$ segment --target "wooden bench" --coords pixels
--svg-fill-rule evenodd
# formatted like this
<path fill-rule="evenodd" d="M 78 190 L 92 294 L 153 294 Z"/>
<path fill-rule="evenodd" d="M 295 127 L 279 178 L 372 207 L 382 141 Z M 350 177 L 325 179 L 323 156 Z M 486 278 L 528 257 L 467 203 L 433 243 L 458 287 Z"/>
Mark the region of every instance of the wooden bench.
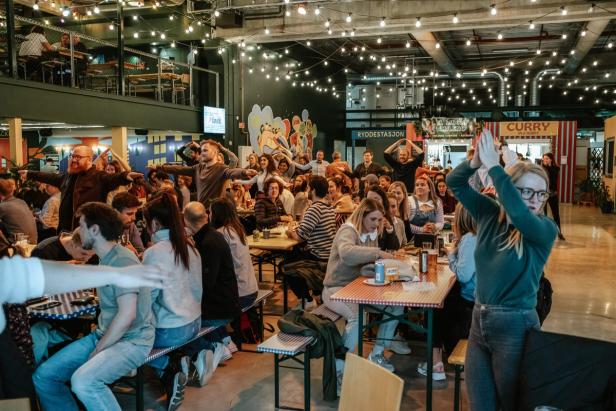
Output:
<path fill-rule="evenodd" d="M 460 387 L 461 373 L 464 369 L 468 340 L 462 338 L 456 345 L 453 351 L 450 355 L 448 359 L 449 364 L 454 365 L 455 371 L 454 398 L 454 411 L 459 411 L 460 395 Z"/>
<path fill-rule="evenodd" d="M 314 342 L 314 338 L 298 335 L 288 334 L 281 332 L 275 334 L 257 346 L 257 352 L 274 354 L 274 365 L 275 371 L 274 375 L 275 389 L 275 408 L 280 408 L 279 387 L 280 373 L 280 368 L 288 368 L 299 369 L 296 367 L 289 367 L 280 365 L 283 361 L 291 360 L 302 365 L 304 376 L 304 410 L 308 411 L 310 407 L 310 347 Z M 321 305 L 311 312 L 314 314 L 322 316 L 336 322 L 341 316 L 325 307 L 325 305 Z M 296 358 L 303 353 L 303 360 Z M 295 408 L 283 407 L 289 409 Z"/>
<path fill-rule="evenodd" d="M 195 337 L 181 344 L 169 347 L 152 349 L 146 359 L 144 364 L 137 369 L 136 382 L 136 409 L 139 411 L 144 411 L 144 376 L 143 374 L 144 366 L 150 362 L 177 349 L 214 331 L 220 327 L 202 327 Z"/>
<path fill-rule="evenodd" d="M 260 330 L 260 334 L 263 339 L 264 333 L 264 305 L 267 298 L 274 294 L 273 290 L 269 289 L 267 290 L 258 290 L 257 296 L 253 304 L 242 309 L 242 313 L 245 313 L 253 308 L 257 309 Z M 239 339 L 240 343 L 239 342 L 238 350 L 244 351 L 242 349 L 241 339 Z M 240 331 L 237 329 L 236 333 Z"/>

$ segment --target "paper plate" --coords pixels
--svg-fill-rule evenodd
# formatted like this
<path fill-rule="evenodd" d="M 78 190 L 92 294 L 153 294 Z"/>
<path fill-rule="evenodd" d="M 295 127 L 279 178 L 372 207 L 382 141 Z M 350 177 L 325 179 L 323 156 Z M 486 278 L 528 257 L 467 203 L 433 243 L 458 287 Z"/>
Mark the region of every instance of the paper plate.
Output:
<path fill-rule="evenodd" d="M 376 284 L 375 279 L 371 278 L 369 279 L 365 279 L 363 282 L 364 284 L 372 286 L 384 286 L 390 284 L 390 282 L 386 280 L 385 281 L 384 283 L 377 283 Z"/>

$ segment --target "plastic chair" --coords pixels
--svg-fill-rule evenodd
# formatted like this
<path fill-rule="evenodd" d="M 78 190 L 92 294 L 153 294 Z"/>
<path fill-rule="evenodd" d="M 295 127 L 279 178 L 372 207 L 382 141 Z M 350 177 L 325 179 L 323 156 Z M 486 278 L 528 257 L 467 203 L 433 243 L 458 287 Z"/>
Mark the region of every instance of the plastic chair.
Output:
<path fill-rule="evenodd" d="M 372 362 L 354 354 L 347 353 L 346 358 L 342 388 L 338 411 L 396 411 L 400 409 L 404 383 L 401 378 Z"/>

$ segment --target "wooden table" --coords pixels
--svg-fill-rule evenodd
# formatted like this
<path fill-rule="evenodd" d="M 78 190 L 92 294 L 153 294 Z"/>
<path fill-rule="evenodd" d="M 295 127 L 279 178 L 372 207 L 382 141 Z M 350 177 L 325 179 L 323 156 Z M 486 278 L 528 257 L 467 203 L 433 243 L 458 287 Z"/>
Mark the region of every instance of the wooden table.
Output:
<path fill-rule="evenodd" d="M 281 234 L 272 236 L 268 239 L 260 237 L 258 241 L 254 240 L 252 235 L 247 235 L 247 243 L 250 249 L 255 249 L 272 252 L 274 261 L 275 262 L 276 254 L 280 254 L 284 261 L 285 253 L 291 252 L 296 245 L 300 244 L 301 241 L 292 239 L 286 236 L 286 228 L 275 228 L 270 230 L 271 234 L 279 233 Z M 285 275 L 283 277 L 283 314 L 287 312 L 288 306 L 288 289 Z M 259 281 L 262 281 L 262 257 L 258 256 L 258 265 Z M 274 280 L 275 278 L 276 272 L 274 268 Z"/>
<path fill-rule="evenodd" d="M 400 282 L 396 282 L 383 286 L 372 286 L 362 283 L 366 278 L 361 276 L 331 296 L 331 300 L 358 304 L 359 308 L 358 317 L 358 355 L 363 356 L 363 343 L 362 339 L 364 330 L 381 323 L 397 320 L 427 335 L 427 367 L 426 410 L 432 410 L 432 365 L 433 309 L 443 307 L 444 301 L 456 281 L 455 275 L 445 265 L 438 265 L 438 277 L 436 283 L 408 283 L 404 285 Z M 427 327 L 420 326 L 407 320 L 406 316 L 393 316 L 377 306 L 398 306 L 418 308 L 426 312 L 427 318 Z M 384 315 L 382 320 L 373 321 L 364 326 L 363 321 L 364 311 L 367 307 Z M 426 284 L 433 284 L 433 286 L 426 286 Z M 408 287 L 408 291 L 403 290 Z"/>
<path fill-rule="evenodd" d="M 144 81 L 153 80 L 157 80 L 160 74 L 160 78 L 164 80 L 181 80 L 181 74 L 166 72 L 161 73 L 151 73 L 131 74 L 126 76 L 127 80 Z"/>
<path fill-rule="evenodd" d="M 98 307 L 98 303 L 96 300 L 90 304 L 84 305 L 71 305 L 70 302 L 76 299 L 85 297 L 92 294 L 90 291 L 83 290 L 55 295 L 49 297 L 49 300 L 39 303 L 40 304 L 44 304 L 51 300 L 58 300 L 62 305 L 44 310 L 35 310 L 31 307 L 35 307 L 39 304 L 28 306 L 27 308 L 29 315 L 36 318 L 51 320 L 64 320 L 76 318 L 86 314 L 95 314 Z"/>

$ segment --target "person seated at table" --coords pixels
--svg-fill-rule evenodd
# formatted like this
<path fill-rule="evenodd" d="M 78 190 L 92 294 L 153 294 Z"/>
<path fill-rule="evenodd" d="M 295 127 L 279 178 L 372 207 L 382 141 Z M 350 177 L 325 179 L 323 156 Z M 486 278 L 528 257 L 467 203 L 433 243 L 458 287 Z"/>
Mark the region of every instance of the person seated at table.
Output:
<path fill-rule="evenodd" d="M 52 48 L 55 50 L 66 49 L 70 49 L 70 37 L 68 33 L 62 33 L 62 34 L 59 41 L 52 44 Z"/>
<path fill-rule="evenodd" d="M 15 190 L 15 181 L 12 179 L 0 179 L 0 228 L 2 228 L 7 238 L 12 242 L 19 234 L 28 235 L 28 244 L 37 244 L 38 235 L 34 216 L 26 203 L 22 200 L 14 196 Z"/>
<path fill-rule="evenodd" d="M 292 215 L 296 221 L 301 221 L 306 211 L 310 204 L 307 192 L 308 188 L 308 183 L 307 176 L 303 175 L 299 175 L 294 178 L 292 189 L 292 192 L 294 196 L 294 202 Z"/>
<path fill-rule="evenodd" d="M 45 185 L 45 190 L 50 196 L 46 201 L 39 213 L 35 212 L 36 221 L 38 236 L 38 240 L 41 241 L 45 239 L 56 235 L 59 221 L 59 210 L 61 193 L 59 188 L 51 185 Z"/>
<path fill-rule="evenodd" d="M 456 275 L 457 281 L 445 299 L 443 308 L 434 310 L 433 337 L 433 380 L 444 380 L 446 376 L 443 363 L 443 347 L 445 352 L 451 354 L 455 346 L 460 339 L 467 339 L 469 334 L 475 297 L 476 275 L 475 260 L 474 256 L 477 240 L 476 236 L 477 230 L 475 221 L 470 214 L 462 205 L 458 204 L 455 209 L 455 216 L 452 228 L 456 239 L 454 243 L 447 250 L 450 270 Z M 421 362 L 416 370 L 423 375 L 427 375 L 426 362 Z"/>
<path fill-rule="evenodd" d="M 295 174 L 295 163 L 287 156 L 283 153 L 278 153 L 273 155 L 273 158 L 278 161 L 277 167 L 277 171 L 279 175 L 286 183 L 290 183 L 291 180 Z"/>
<path fill-rule="evenodd" d="M 77 410 L 78 406 L 70 391 L 72 390 L 86 409 L 99 409 L 102 404 L 111 409 L 121 409 L 111 390 L 107 385 L 120 378 L 143 364 L 152 348 L 154 340 L 154 319 L 152 312 L 150 288 L 122 288 L 115 286 L 97 287 L 100 311 L 97 329 L 89 334 L 64 348 L 40 365 L 34 374 L 33 381 L 42 406 L 44 410 L 68 409 Z M 127 249 L 116 243 L 116 239 L 122 234 L 122 224 L 116 212 L 109 205 L 91 202 L 82 205 L 77 211 L 79 222 L 82 244 L 84 248 L 93 250 L 100 259 L 100 266 L 122 267 L 140 264 L 138 258 Z M 71 389 L 66 385 L 70 380 Z"/>
<path fill-rule="evenodd" d="M 182 361 L 183 372 L 187 373 L 189 385 L 204 387 L 212 376 L 214 371 L 223 358 L 232 356 L 229 349 L 222 341 L 229 336 L 224 327 L 240 316 L 241 312 L 238 287 L 231 250 L 223 235 L 209 224 L 208 213 L 201 202 L 190 202 L 183 211 L 183 217 L 188 233 L 192 235 L 197 249 L 201 257 L 203 293 L 201 300 L 201 327 L 220 327 L 210 334 L 190 343 L 184 351 L 191 357 L 195 356 L 195 363 L 189 357 Z"/>
<path fill-rule="evenodd" d="M 127 192 L 121 192 L 114 197 L 111 206 L 119 213 L 123 226 L 123 230 L 121 239 L 123 246 L 134 252 L 138 257 L 142 255 L 145 249 L 141 239 L 141 233 L 135 223 L 138 210 L 141 206 L 141 203 L 137 197 Z"/>
<path fill-rule="evenodd" d="M 234 201 L 235 207 L 241 209 L 246 209 L 244 210 L 250 209 L 249 204 L 251 200 L 251 196 L 249 191 L 244 188 L 244 186 L 238 183 L 231 183 L 231 193 Z"/>
<path fill-rule="evenodd" d="M 414 234 L 435 234 L 443 228 L 444 223 L 443 204 L 436 194 L 434 186 L 431 179 L 425 174 L 415 178 L 415 189 L 413 195 L 409 197 L 410 208 L 409 221 L 410 230 Z"/>
<path fill-rule="evenodd" d="M 331 246 L 336 232 L 336 216 L 334 210 L 326 199 L 328 188 L 328 183 L 325 177 L 313 175 L 309 179 L 309 193 L 312 203 L 306 212 L 299 226 L 295 229 L 286 231 L 287 236 L 295 240 L 306 242 L 300 247 L 296 247 L 292 255 L 286 261 L 312 260 L 326 263 L 329 258 Z M 308 282 L 305 278 L 288 275 L 287 280 L 291 289 L 300 300 L 306 299 L 305 310 L 315 307 Z M 321 282 L 322 277 L 315 281 Z"/>
<path fill-rule="evenodd" d="M 358 342 L 358 304 L 342 302 L 332 300 L 331 296 L 359 277 L 361 268 L 383 258 L 393 258 L 393 255 L 380 249 L 378 242 L 379 232 L 383 230 L 383 221 L 385 212 L 380 202 L 370 199 L 364 199 L 359 206 L 337 232 L 333 242 L 324 282 L 323 300 L 326 307 L 344 317 L 347 321 L 343 337 L 345 346 L 350 353 L 354 352 Z M 379 365 L 393 372 L 394 368 L 384 355 L 384 349 L 388 347 L 394 335 L 398 320 L 382 323 L 379 327 L 375 344 L 368 358 Z M 403 307 L 393 307 L 377 306 L 395 316 L 401 315 L 404 311 Z M 337 359 L 336 364 L 338 375 L 338 387 L 340 387 L 344 368 L 344 361 Z"/>
<path fill-rule="evenodd" d="M 153 245 L 144 252 L 143 265 L 157 265 L 163 267 L 173 275 L 169 280 L 170 286 L 163 290 L 154 290 L 152 294 L 154 314 L 156 321 L 154 348 L 162 348 L 181 344 L 195 337 L 201 327 L 201 300 L 203 291 L 202 284 L 201 258 L 196 250 L 187 240 L 182 218 L 175 199 L 169 192 L 164 191 L 154 196 L 143 208 L 147 230 L 151 233 Z M 162 356 L 148 363 L 156 370 L 164 385 L 168 396 L 169 409 L 177 409 L 183 400 L 187 377 L 180 369 L 179 363 L 171 362 L 169 356 Z"/>
<path fill-rule="evenodd" d="M 264 188 L 267 195 L 261 193 L 255 204 L 254 208 L 257 227 L 261 228 L 270 228 L 275 227 L 278 223 L 283 222 L 287 223 L 293 220 L 291 216 L 286 213 L 280 198 L 280 193 L 282 190 L 282 185 L 277 179 L 271 178 L 265 182 Z"/>
<path fill-rule="evenodd" d="M 409 204 L 409 197 L 404 182 L 400 181 L 394 181 L 390 186 L 388 193 L 392 194 L 396 197 L 398 204 L 398 217 L 403 221 L 405 229 L 405 235 L 408 242 L 412 237 L 412 233 L 410 229 L 409 220 L 410 209 Z"/>
<path fill-rule="evenodd" d="M 443 175 L 443 179 L 438 181 L 436 184 L 437 190 L 437 195 L 441 201 L 443 205 L 443 210 L 444 214 L 450 214 L 454 212 L 456 207 L 457 201 L 454 196 L 450 193 Z"/>
<path fill-rule="evenodd" d="M 390 176 L 386 174 L 382 174 L 384 175 L 379 176 L 379 185 L 381 189 L 385 192 L 387 192 L 392 181 Z"/>
<path fill-rule="evenodd" d="M 405 245 L 407 242 L 404 223 L 399 216 L 399 212 L 400 208 L 398 202 L 398 197 L 392 192 L 387 192 L 387 198 L 389 205 L 389 211 L 393 221 L 393 227 L 401 247 Z"/>
<path fill-rule="evenodd" d="M 85 262 L 91 259 L 94 254 L 91 250 L 85 250 L 81 244 L 80 228 L 77 228 L 71 233 L 64 232 L 57 236 L 48 238 L 40 242 L 32 251 L 31 256 L 45 260 L 60 261 L 68 261 Z M 30 334 L 32 338 L 34 358 L 36 365 L 48 357 L 48 349 L 61 343 L 72 339 L 70 330 L 59 329 L 58 327 L 53 327 L 48 321 L 38 321 L 30 327 Z"/>
<path fill-rule="evenodd" d="M 332 155 L 332 162 L 327 166 L 326 171 L 326 175 L 328 178 L 335 177 L 340 177 L 343 181 L 345 185 L 351 188 L 353 184 L 352 179 L 352 173 L 351 169 L 349 165 L 346 161 L 341 161 L 341 152 L 335 151 Z"/>
<path fill-rule="evenodd" d="M 86 56 L 82 54 L 80 54 L 75 57 L 74 62 L 74 74 L 76 82 L 79 86 L 85 84 L 85 74 L 87 70 L 88 60 Z M 80 53 L 87 53 L 88 49 L 83 42 L 82 43 L 79 35 L 73 35 L 73 51 Z"/>
<path fill-rule="evenodd" d="M 392 216 L 390 213 L 390 208 L 387 195 L 378 185 L 371 185 L 367 193 L 366 198 L 372 199 L 378 202 L 382 205 L 384 212 L 383 225 L 383 229 L 379 234 L 379 246 L 384 250 L 398 250 L 401 245 L 393 225 L 394 221 Z"/>
<path fill-rule="evenodd" d="M 341 179 L 337 177 L 333 177 L 328 180 L 328 199 L 330 202 L 336 213 L 350 213 L 354 210 L 355 206 L 350 195 L 347 191 L 347 187 L 346 187 Z"/>
<path fill-rule="evenodd" d="M 252 306 L 257 296 L 258 288 L 250 253 L 246 240 L 246 235 L 243 227 L 232 204 L 227 199 L 217 199 L 210 204 L 210 213 L 211 225 L 222 234 L 225 240 L 229 245 L 233 260 L 234 271 L 237 279 L 239 298 L 239 304 L 242 309 Z"/>
<path fill-rule="evenodd" d="M 39 71 L 40 67 L 40 61 L 43 51 L 53 51 L 52 47 L 45 36 L 45 31 L 43 27 L 39 26 L 33 26 L 30 32 L 20 46 L 18 55 L 21 57 L 27 58 L 26 67 L 26 74 L 29 79 L 40 79 L 40 75 Z"/>

